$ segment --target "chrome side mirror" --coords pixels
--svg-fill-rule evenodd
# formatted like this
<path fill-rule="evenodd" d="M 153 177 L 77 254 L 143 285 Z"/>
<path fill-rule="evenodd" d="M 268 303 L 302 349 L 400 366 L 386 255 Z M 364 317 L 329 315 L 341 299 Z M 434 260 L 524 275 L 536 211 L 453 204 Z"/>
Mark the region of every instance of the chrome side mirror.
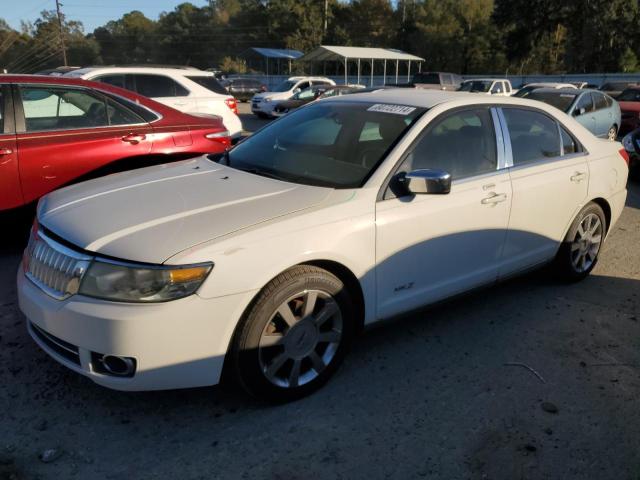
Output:
<path fill-rule="evenodd" d="M 445 171 L 437 169 L 420 169 L 405 173 L 401 173 L 398 177 L 398 181 L 408 193 L 416 195 L 419 194 L 448 194 L 451 189 L 451 175 Z"/>

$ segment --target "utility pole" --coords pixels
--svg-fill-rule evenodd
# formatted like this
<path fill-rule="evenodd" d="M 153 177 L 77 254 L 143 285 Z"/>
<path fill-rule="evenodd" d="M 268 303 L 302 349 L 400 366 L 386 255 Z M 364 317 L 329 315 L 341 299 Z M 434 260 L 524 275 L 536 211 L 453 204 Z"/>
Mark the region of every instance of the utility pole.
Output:
<path fill-rule="evenodd" d="M 324 16 L 323 35 L 323 41 L 326 37 L 328 25 L 328 0 L 325 0 L 324 5 Z"/>
<path fill-rule="evenodd" d="M 63 61 L 64 66 L 68 65 L 67 59 L 66 48 L 64 40 L 64 35 L 62 19 L 62 14 L 60 9 L 61 5 L 59 0 L 56 0 L 56 8 L 59 27 L 59 37 L 62 51 Z"/>

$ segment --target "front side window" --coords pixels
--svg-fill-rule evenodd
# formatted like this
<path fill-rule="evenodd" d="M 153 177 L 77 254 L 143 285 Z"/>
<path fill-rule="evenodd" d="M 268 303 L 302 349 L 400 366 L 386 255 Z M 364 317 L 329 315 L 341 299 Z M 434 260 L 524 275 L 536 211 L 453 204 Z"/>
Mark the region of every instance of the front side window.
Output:
<path fill-rule="evenodd" d="M 491 91 L 492 94 L 498 94 L 503 92 L 503 89 L 502 82 L 496 82 L 493 87 Z"/>
<path fill-rule="evenodd" d="M 454 180 L 496 171 L 497 167 L 497 161 L 495 133 L 491 116 L 487 108 L 477 108 L 455 112 L 436 120 L 429 125 L 420 139 L 409 152 L 400 169 L 405 172 L 420 169 L 439 169 L 448 172 Z"/>
<path fill-rule="evenodd" d="M 295 86 L 295 82 L 291 81 L 284 81 L 271 91 L 276 92 L 286 92 L 292 90 Z"/>
<path fill-rule="evenodd" d="M 475 92 L 480 92 L 484 93 L 488 92 L 491 87 L 492 82 L 488 81 L 475 80 L 463 82 L 459 89 L 460 91 Z"/>
<path fill-rule="evenodd" d="M 296 87 L 296 89 L 300 90 L 304 90 L 310 87 L 311 83 L 312 82 L 307 81 L 299 83 Z"/>
<path fill-rule="evenodd" d="M 109 126 L 109 121 L 105 99 L 86 90 L 78 89 L 70 89 L 62 87 L 34 86 L 22 86 L 20 90 L 27 131 L 40 131 L 97 127 Z"/>
<path fill-rule="evenodd" d="M 546 115 L 535 111 L 512 108 L 502 108 L 510 135 L 514 167 L 519 165 L 542 159 L 560 156 L 560 135 L 557 123 Z"/>
<path fill-rule="evenodd" d="M 410 106 L 347 102 L 320 102 L 296 111 L 267 126 L 239 144 L 229 152 L 227 161 L 231 167 L 266 176 L 271 176 L 291 182 L 335 188 L 355 188 L 361 186 L 384 158 L 386 154 L 425 110 Z"/>
<path fill-rule="evenodd" d="M 136 91 L 142 95 L 150 98 L 188 96 L 189 92 L 184 87 L 172 79 L 164 75 L 142 74 L 131 75 L 135 78 Z"/>

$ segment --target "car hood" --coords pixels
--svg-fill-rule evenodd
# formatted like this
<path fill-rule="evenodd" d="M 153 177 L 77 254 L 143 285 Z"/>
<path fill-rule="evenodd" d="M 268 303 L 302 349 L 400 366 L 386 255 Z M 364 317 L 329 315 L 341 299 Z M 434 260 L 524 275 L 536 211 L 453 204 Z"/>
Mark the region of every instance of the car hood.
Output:
<path fill-rule="evenodd" d="M 305 209 L 319 203 L 329 195 L 331 189 L 288 183 L 256 175 L 220 165 L 203 157 L 190 160 L 121 173 L 71 186 L 44 196 L 38 207 L 39 223 L 62 238 L 85 250 L 125 260 L 140 262 L 161 263 L 177 253 L 196 245 L 280 216 Z"/>

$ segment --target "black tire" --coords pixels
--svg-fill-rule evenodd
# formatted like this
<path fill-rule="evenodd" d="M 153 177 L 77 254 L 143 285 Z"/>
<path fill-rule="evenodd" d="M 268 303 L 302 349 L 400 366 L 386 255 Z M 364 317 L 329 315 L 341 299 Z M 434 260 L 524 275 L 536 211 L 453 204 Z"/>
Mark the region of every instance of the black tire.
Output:
<path fill-rule="evenodd" d="M 617 137 L 618 131 L 617 125 L 613 124 L 608 131 L 607 135 L 607 139 L 611 141 L 615 141 Z"/>
<path fill-rule="evenodd" d="M 580 281 L 590 274 L 597 263 L 599 256 L 606 234 L 608 228 L 605 215 L 602 209 L 598 204 L 591 202 L 584 207 L 577 215 L 568 231 L 555 259 L 555 264 L 556 270 L 562 279 L 572 282 Z M 587 217 L 593 218 L 593 214 L 597 217 L 600 223 L 599 233 L 600 237 L 599 245 L 595 254 L 591 253 L 593 259 L 589 261 L 589 255 L 584 257 L 589 263 L 585 263 L 580 269 L 580 263 L 575 260 L 582 255 L 582 251 L 588 251 L 586 240 L 581 240 L 580 229 L 581 225 L 586 221 Z"/>
<path fill-rule="evenodd" d="M 355 321 L 353 301 L 346 287 L 336 276 L 325 270 L 314 266 L 300 265 L 283 272 L 267 284 L 257 296 L 245 313 L 235 333 L 230 354 L 232 372 L 239 383 L 248 393 L 262 400 L 279 403 L 294 400 L 310 394 L 325 384 L 338 368 L 353 338 Z M 317 306 L 319 315 L 330 304 L 333 312 L 337 306 L 339 312 L 318 325 L 332 324 L 339 317 L 341 330 L 339 338 L 331 343 L 314 343 L 314 338 L 319 339 L 324 326 L 316 326 L 317 331 L 309 333 L 304 330 L 310 324 L 315 326 L 315 310 L 307 317 L 302 314 L 303 304 L 298 302 L 307 302 L 304 292 L 315 292 L 313 304 Z M 285 305 L 289 306 L 296 317 L 297 335 L 293 327 L 283 324 L 279 311 Z M 294 385 L 284 385 L 277 382 L 282 377 L 292 378 L 295 362 L 298 362 L 298 375 L 302 381 L 305 374 L 309 379 L 299 385 L 297 377 Z M 311 337 L 309 356 L 298 359 L 291 356 L 304 356 L 302 352 L 291 353 L 304 342 Z M 331 356 L 324 366 L 324 370 L 313 368 L 310 355 L 318 353 L 314 358 L 329 358 L 327 351 Z M 267 347 L 261 346 L 266 335 L 280 335 L 280 344 Z M 284 363 L 269 376 L 268 372 L 278 362 L 277 357 L 286 357 L 288 363 Z M 283 333 L 264 334 L 270 329 L 276 330 L 276 322 L 283 325 Z M 322 333 L 336 335 L 332 325 L 330 330 Z M 272 354 L 270 366 L 265 358 Z M 303 329 L 298 328 L 306 321 Z M 326 299 L 319 295 L 327 295 Z"/>

